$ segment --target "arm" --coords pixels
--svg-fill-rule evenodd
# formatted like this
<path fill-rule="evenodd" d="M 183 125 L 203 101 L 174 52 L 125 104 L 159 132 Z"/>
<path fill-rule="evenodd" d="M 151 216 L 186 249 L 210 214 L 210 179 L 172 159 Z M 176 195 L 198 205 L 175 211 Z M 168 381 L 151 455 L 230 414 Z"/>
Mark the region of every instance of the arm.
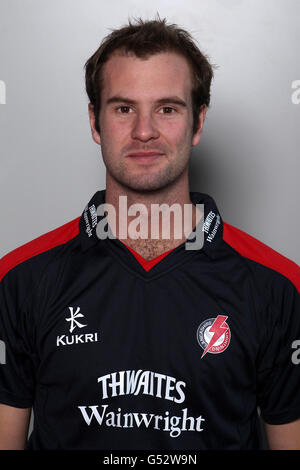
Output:
<path fill-rule="evenodd" d="M 300 450 L 300 419 L 286 424 L 276 425 L 266 424 L 266 431 L 270 449 L 273 450 Z"/>
<path fill-rule="evenodd" d="M 0 450 L 24 450 L 26 444 L 28 432 L 31 410 L 31 408 L 16 408 L 8 405 L 0 404 Z"/>

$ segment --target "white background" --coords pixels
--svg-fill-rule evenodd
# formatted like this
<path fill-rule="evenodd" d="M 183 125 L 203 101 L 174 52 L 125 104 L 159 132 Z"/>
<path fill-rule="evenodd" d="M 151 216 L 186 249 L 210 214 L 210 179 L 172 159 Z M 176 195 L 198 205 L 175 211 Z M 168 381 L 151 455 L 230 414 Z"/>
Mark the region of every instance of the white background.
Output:
<path fill-rule="evenodd" d="M 84 64 L 110 30 L 126 23 L 128 17 L 140 16 L 150 19 L 158 12 L 160 16 L 189 30 L 202 50 L 218 68 L 213 82 L 211 108 L 208 112 L 202 141 L 192 154 L 191 189 L 207 193 L 213 196 L 225 221 L 251 234 L 294 261 L 300 263 L 299 242 L 299 191 L 300 104 L 292 103 L 292 82 L 300 79 L 299 51 L 300 35 L 300 0 L 186 0 L 182 1 L 78 0 L 0 0 L 0 78 L 6 85 L 6 104 L 0 104 L 0 143 L 1 161 L 0 184 L 1 235 L 0 256 L 22 244 L 79 216 L 95 191 L 105 187 L 105 171 L 99 147 L 91 139 L 87 109 L 88 100 L 84 88 Z"/>

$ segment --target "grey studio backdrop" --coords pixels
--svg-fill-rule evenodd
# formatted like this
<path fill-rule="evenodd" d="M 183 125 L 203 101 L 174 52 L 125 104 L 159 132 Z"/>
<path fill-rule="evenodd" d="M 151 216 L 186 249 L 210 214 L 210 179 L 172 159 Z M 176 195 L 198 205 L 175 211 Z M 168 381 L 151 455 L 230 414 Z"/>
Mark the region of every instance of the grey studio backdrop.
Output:
<path fill-rule="evenodd" d="M 299 224 L 300 70 L 299 57 L 300 31 L 300 0 L 157 0 L 147 1 L 109 0 L 0 0 L 0 134 L 1 166 L 0 179 L 1 235 L 0 256 L 44 233 L 49 231 L 79 216 L 95 191 L 105 187 L 105 171 L 99 147 L 92 141 L 89 127 L 83 68 L 85 61 L 95 51 L 103 37 L 113 28 L 123 25 L 129 17 L 153 18 L 156 13 L 189 30 L 216 67 L 212 90 L 211 106 L 208 112 L 201 143 L 193 149 L 190 176 L 191 190 L 206 192 L 214 197 L 225 221 L 247 232 L 299 264 Z"/>

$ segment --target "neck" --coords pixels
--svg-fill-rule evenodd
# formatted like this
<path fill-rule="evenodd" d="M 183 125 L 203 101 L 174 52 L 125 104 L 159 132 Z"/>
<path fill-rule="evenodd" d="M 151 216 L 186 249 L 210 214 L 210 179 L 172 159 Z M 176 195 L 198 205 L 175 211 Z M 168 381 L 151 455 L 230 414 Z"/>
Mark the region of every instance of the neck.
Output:
<path fill-rule="evenodd" d="M 188 171 L 179 180 L 168 186 L 154 191 L 141 192 L 133 190 L 122 185 L 108 175 L 106 183 L 106 203 L 110 204 L 115 208 L 116 218 L 116 225 L 115 230 L 112 230 L 117 238 L 137 252 L 144 258 L 148 260 L 156 257 L 167 251 L 175 248 L 184 242 L 189 234 L 201 218 L 203 214 L 193 205 L 190 199 L 188 179 Z M 174 211 L 165 210 L 165 219 L 160 211 L 157 219 L 153 214 L 153 203 L 160 206 L 163 204 L 170 208 L 175 203 L 176 214 L 180 214 L 180 217 L 175 216 Z M 129 215 L 127 211 L 134 204 L 139 204 L 144 206 L 136 206 L 134 212 Z M 123 196 L 121 205 L 120 202 L 120 196 Z M 185 203 L 189 206 L 189 210 L 185 207 Z M 122 224 L 122 228 L 119 222 L 119 220 Z M 109 214 L 108 221 L 110 223 Z"/>

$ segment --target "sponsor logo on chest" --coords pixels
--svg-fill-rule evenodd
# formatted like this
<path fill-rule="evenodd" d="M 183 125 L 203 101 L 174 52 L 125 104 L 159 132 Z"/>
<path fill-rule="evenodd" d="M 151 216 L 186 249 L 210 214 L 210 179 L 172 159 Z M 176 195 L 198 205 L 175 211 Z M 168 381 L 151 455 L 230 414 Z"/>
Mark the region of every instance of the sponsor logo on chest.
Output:
<path fill-rule="evenodd" d="M 70 317 L 67 317 L 65 320 L 71 324 L 69 329 L 70 335 L 63 334 L 57 336 L 56 341 L 56 347 L 81 344 L 93 342 L 98 342 L 99 340 L 98 336 L 98 332 L 90 333 L 72 334 L 75 329 L 77 328 L 81 329 L 87 327 L 87 324 L 83 324 L 77 319 L 85 316 L 80 311 L 80 307 L 76 307 L 76 311 L 74 307 L 68 307 L 70 312 Z"/>
<path fill-rule="evenodd" d="M 229 326 L 226 321 L 229 317 L 225 315 L 219 315 L 214 318 L 210 318 L 202 322 L 199 326 L 197 332 L 197 340 L 203 351 L 201 359 L 208 353 L 213 354 L 217 354 L 221 353 L 227 349 L 230 343 L 231 336 L 231 332 Z"/>

